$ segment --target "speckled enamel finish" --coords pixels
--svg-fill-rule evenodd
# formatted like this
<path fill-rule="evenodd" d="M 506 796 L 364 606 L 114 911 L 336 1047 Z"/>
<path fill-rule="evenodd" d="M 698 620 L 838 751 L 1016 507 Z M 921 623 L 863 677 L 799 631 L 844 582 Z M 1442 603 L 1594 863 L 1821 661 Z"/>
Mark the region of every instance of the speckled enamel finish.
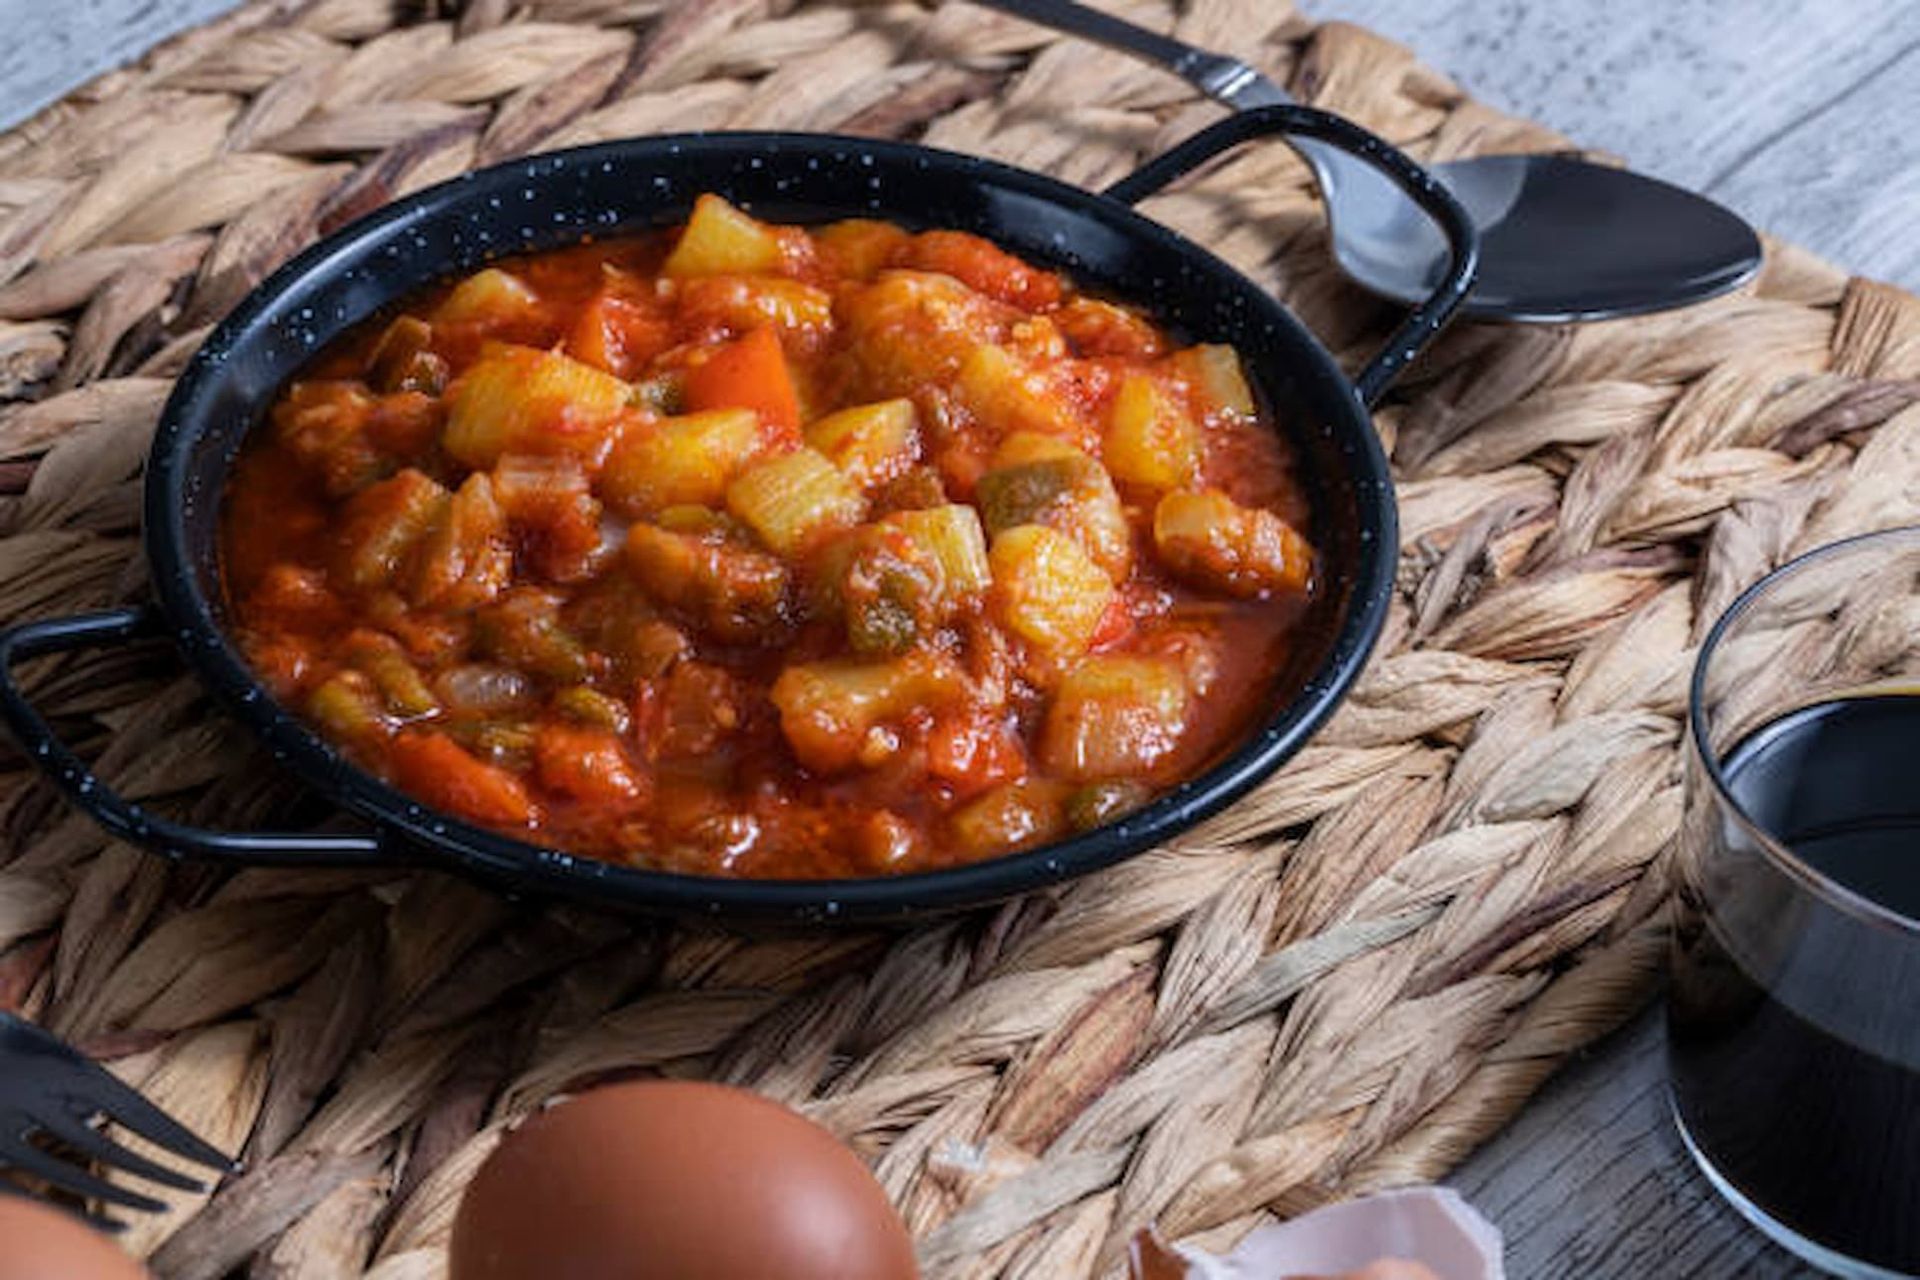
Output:
<path fill-rule="evenodd" d="M 512 891 L 561 895 L 641 909 L 806 922 L 896 919 L 1000 899 L 1098 869 L 1150 848 L 1232 802 L 1289 758 L 1330 714 L 1361 668 L 1383 622 L 1396 553 L 1394 506 L 1388 467 L 1361 400 L 1325 349 L 1275 300 L 1227 265 L 1121 204 L 1028 172 L 923 147 L 812 135 L 720 134 L 638 139 L 554 154 L 471 174 L 399 202 L 310 249 L 267 281 L 214 332 L 179 382 L 157 431 L 147 471 L 145 535 L 160 619 L 193 669 L 299 776 L 375 827 L 370 838 L 339 837 L 303 858 L 295 835 L 269 847 L 246 835 L 174 842 L 174 852 L 244 861 L 415 861 L 464 871 Z M 1053 845 L 954 870 L 832 883 L 748 881 L 674 875 L 576 858 L 436 815 L 343 759 L 260 689 L 226 635 L 216 550 L 219 495 L 235 453 L 284 381 L 336 335 L 417 288 L 495 257 L 682 221 L 697 194 L 711 189 L 768 219 L 806 222 L 858 215 L 978 231 L 1021 255 L 1061 267 L 1094 288 L 1147 305 L 1193 339 L 1233 343 L 1295 442 L 1317 507 L 1316 539 L 1328 566 L 1319 602 L 1328 643 L 1297 655 L 1288 696 L 1249 740 L 1205 773 L 1115 824 Z M 117 824 L 153 844 L 170 844 L 144 814 Z"/>

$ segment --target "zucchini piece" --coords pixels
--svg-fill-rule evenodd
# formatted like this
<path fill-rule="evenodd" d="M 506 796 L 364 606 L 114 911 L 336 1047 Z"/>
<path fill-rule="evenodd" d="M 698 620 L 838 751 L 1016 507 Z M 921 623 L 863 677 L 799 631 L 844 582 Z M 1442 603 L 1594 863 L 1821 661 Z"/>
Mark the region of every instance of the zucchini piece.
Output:
<path fill-rule="evenodd" d="M 988 556 L 999 610 L 1005 626 L 1050 660 L 1084 653 L 1100 626 L 1115 592 L 1105 572 L 1076 541 L 1044 525 L 1020 525 L 996 536 Z"/>
<path fill-rule="evenodd" d="M 1191 696 L 1180 669 L 1169 661 L 1126 655 L 1099 655 L 1086 658 L 1065 675 L 1055 692 L 1041 732 L 1040 758 L 1053 775 L 1077 781 L 1138 778 L 1152 772 L 1177 746 L 1186 730 Z"/>
<path fill-rule="evenodd" d="M 1155 507 L 1154 540 L 1159 559 L 1177 575 L 1200 586 L 1243 598 L 1306 590 L 1312 578 L 1314 555 L 1311 545 L 1281 517 L 1264 509 L 1241 506 L 1219 490 L 1180 490 L 1166 494 Z"/>
<path fill-rule="evenodd" d="M 865 516 L 866 500 L 858 488 L 822 454 L 807 447 L 753 465 L 728 486 L 726 498 L 729 510 L 755 533 L 764 545 L 783 556 L 795 556 L 830 532 L 852 527 Z"/>

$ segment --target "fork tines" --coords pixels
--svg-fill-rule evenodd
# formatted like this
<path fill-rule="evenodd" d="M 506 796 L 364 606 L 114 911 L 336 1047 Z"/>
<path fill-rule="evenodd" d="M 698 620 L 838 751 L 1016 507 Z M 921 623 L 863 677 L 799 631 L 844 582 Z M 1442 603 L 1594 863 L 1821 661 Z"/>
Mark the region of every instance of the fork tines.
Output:
<path fill-rule="evenodd" d="M 70 1194 L 144 1213 L 165 1210 L 166 1202 L 110 1181 L 34 1140 L 47 1139 L 83 1160 L 176 1190 L 205 1191 L 205 1182 L 150 1159 L 104 1133 L 97 1121 L 112 1123 L 178 1157 L 228 1174 L 236 1169 L 234 1162 L 103 1068 L 44 1031 L 0 1011 L 0 1168 L 10 1167 Z M 125 1225 L 114 1220 L 95 1217 L 96 1224 L 113 1230 Z"/>

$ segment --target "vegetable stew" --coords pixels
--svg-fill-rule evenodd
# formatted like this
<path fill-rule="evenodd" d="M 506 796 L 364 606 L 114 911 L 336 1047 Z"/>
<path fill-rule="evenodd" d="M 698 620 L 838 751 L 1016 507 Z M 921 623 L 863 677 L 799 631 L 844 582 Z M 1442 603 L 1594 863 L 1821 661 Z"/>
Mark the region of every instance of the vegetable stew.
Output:
<path fill-rule="evenodd" d="M 287 387 L 238 459 L 222 507 L 223 570 L 238 641 L 267 687 L 355 761 L 440 812 L 576 854 L 682 872 L 772 878 L 844 877 L 922 870 L 993 856 L 1106 823 L 1209 765 L 1267 711 L 1316 584 L 1306 502 L 1286 445 L 1254 397 L 1232 349 L 1179 344 L 1148 317 L 965 233 L 854 220 L 807 228 L 770 225 L 705 195 L 682 228 L 502 261 L 358 327 Z"/>

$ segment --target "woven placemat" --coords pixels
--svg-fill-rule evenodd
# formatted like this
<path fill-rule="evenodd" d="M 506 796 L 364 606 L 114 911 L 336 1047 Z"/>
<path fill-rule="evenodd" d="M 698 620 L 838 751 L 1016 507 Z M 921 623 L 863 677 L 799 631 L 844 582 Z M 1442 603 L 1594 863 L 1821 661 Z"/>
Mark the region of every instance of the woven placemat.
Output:
<path fill-rule="evenodd" d="M 1800 548 L 1920 516 L 1920 304 L 1774 244 L 1762 279 L 1739 295 L 1676 314 L 1579 328 L 1455 328 L 1377 419 L 1398 464 L 1405 536 L 1400 591 L 1371 673 L 1331 727 L 1258 794 L 1176 844 L 1055 893 L 905 933 L 763 937 L 515 904 L 439 875 L 180 869 L 110 841 L 7 757 L 0 876 L 0 997 L 93 1051 L 252 1167 L 211 1198 L 181 1195 L 125 1237 L 165 1277 L 436 1278 L 459 1190 L 508 1120 L 572 1083 L 635 1070 L 738 1081 L 805 1109 L 866 1154 L 920 1239 L 929 1276 L 1109 1277 L 1139 1224 L 1218 1247 L 1258 1222 L 1346 1193 L 1436 1177 L 1500 1125 L 1565 1057 L 1620 1024 L 1658 985 L 1665 849 L 1677 823 L 1680 714 L 1691 645 L 1737 590 Z M 162 396 L 209 324 L 292 250 L 400 192 L 531 150 L 667 129 L 752 125 L 910 136 L 1098 185 L 1216 114 L 1174 79 L 964 4 L 787 4 L 777 0 L 474 0 L 461 7 L 382 0 L 263 0 L 108 77 L 0 139 L 0 618 L 79 610 L 140 593 L 136 475 Z M 35 695 L 129 792 L 219 825 L 288 823 L 310 807 L 157 647 L 35 670 Z M 1426 159 L 1566 144 L 1478 105 L 1396 46 L 1349 25 L 1312 25 L 1273 0 L 1141 0 L 1129 16 L 1255 58 L 1305 100 L 1348 114 Z M 1337 350 L 1358 359 L 1394 314 L 1339 279 L 1302 164 L 1274 146 L 1249 151 L 1146 209 L 1268 282 Z"/>

